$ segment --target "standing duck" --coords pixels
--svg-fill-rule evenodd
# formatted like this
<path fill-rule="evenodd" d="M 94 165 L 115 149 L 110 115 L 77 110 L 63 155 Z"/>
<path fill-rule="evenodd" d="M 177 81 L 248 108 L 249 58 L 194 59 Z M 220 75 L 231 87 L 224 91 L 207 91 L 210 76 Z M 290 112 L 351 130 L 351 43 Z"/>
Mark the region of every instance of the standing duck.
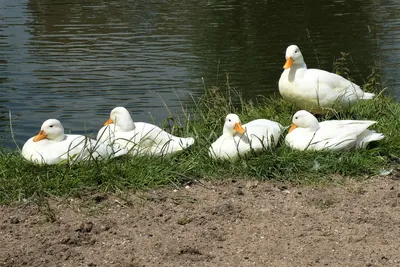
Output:
<path fill-rule="evenodd" d="M 307 69 L 303 56 L 298 46 L 294 45 L 290 45 L 286 51 L 286 64 L 283 66 L 284 70 L 279 80 L 279 91 L 282 97 L 288 101 L 292 102 L 300 108 L 311 112 L 315 114 L 324 114 L 327 109 L 336 108 L 341 108 L 345 109 L 356 102 L 361 99 L 372 99 L 375 95 L 371 93 L 364 92 L 359 86 L 336 74 L 318 69 Z"/>

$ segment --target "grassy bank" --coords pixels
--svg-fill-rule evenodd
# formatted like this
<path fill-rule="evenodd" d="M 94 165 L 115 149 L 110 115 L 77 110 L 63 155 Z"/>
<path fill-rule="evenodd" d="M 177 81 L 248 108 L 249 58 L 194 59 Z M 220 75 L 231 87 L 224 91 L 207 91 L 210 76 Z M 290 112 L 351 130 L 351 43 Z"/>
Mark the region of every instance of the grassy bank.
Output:
<path fill-rule="evenodd" d="M 36 166 L 24 160 L 17 151 L 11 151 L 2 147 L 0 151 L 0 203 L 25 200 L 40 199 L 45 196 L 55 195 L 60 196 L 78 195 L 82 192 L 89 192 L 109 191 L 116 192 L 134 188 L 140 189 L 168 185 L 181 185 L 200 179 L 237 179 L 246 178 L 264 180 L 276 180 L 304 184 L 315 184 L 336 181 L 335 177 L 350 176 L 356 178 L 364 178 L 399 165 L 400 159 L 400 104 L 390 97 L 379 93 L 376 99 L 369 101 L 362 101 L 345 113 L 328 115 L 326 119 L 365 119 L 379 121 L 373 128 L 386 135 L 384 139 L 370 146 L 365 150 L 338 152 L 307 152 L 293 151 L 281 141 L 277 149 L 264 151 L 260 154 L 234 162 L 213 161 L 208 156 L 208 146 L 221 135 L 224 119 L 227 114 L 233 112 L 239 115 L 243 123 L 256 118 L 267 118 L 279 122 L 285 126 L 290 125 L 292 115 L 297 111 L 296 107 L 286 102 L 278 95 L 268 98 L 259 97 L 254 101 L 244 102 L 238 94 L 227 84 L 223 87 L 205 89 L 204 95 L 198 99 L 193 99 L 193 104 L 185 108 L 186 117 L 182 119 L 171 117 L 165 120 L 163 127 L 174 134 L 195 137 L 196 142 L 190 149 L 179 155 L 169 158 L 123 157 L 108 161 L 98 161 L 70 166 L 63 165 L 51 166 Z M 377 84 L 369 79 L 367 86 L 376 88 Z"/>

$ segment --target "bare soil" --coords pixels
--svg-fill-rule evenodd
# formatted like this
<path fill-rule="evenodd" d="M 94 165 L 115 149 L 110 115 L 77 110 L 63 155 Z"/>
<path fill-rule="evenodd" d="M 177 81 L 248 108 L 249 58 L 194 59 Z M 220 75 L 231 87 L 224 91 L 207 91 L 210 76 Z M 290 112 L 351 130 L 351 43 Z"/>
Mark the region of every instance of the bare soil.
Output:
<path fill-rule="evenodd" d="M 400 175 L 378 177 L 362 182 L 347 180 L 345 185 L 313 188 L 308 186 L 301 187 L 270 182 L 235 180 L 212 182 L 203 181 L 184 188 L 167 188 L 142 192 L 128 192 L 118 196 L 104 194 L 88 195 L 77 198 L 62 199 L 50 198 L 39 206 L 31 203 L 0 206 L 0 266 L 167 266 L 205 266 L 210 267 L 241 266 L 400 266 Z"/>

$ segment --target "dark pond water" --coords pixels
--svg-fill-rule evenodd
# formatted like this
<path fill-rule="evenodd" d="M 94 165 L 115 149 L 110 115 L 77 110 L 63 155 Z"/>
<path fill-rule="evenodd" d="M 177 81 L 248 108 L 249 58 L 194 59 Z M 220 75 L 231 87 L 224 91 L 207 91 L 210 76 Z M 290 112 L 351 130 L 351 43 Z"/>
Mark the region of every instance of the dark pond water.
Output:
<path fill-rule="evenodd" d="M 164 1 L 136 0 L 1 0 L 0 7 L 0 133 L 6 146 L 16 147 L 12 141 L 9 126 L 9 110 L 12 114 L 13 133 L 19 145 L 38 132 L 43 121 L 49 118 L 59 118 L 66 130 L 76 133 L 95 133 L 107 118 L 111 109 L 116 106 L 124 106 L 132 112 L 136 121 L 151 121 L 151 115 L 158 124 L 166 117 L 165 103 L 173 113 L 179 114 L 180 102 L 186 102 L 202 93 L 205 86 L 217 85 L 224 86 L 225 74 L 229 73 L 231 86 L 242 92 L 246 99 L 278 93 L 277 83 L 284 63 L 284 53 L 287 46 L 293 44 L 300 45 L 308 66 L 332 70 L 333 61 L 340 56 L 340 52 L 350 52 L 354 63 L 354 78 L 361 84 L 375 64 L 382 65 L 383 77 L 390 90 L 399 96 L 400 34 L 400 1 L 346 0 L 326 1 L 238 0 L 168 0 Z"/>

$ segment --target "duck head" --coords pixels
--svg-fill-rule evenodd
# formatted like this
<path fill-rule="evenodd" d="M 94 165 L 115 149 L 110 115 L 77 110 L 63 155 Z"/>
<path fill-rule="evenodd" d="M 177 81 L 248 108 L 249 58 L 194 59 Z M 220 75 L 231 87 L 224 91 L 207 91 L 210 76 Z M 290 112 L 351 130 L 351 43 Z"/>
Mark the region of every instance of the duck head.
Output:
<path fill-rule="evenodd" d="M 118 127 L 124 131 L 130 131 L 134 129 L 135 128 L 134 123 L 130 114 L 126 108 L 122 107 L 117 107 L 112 110 L 110 114 L 110 118 L 103 124 L 105 125 L 114 124 Z"/>
<path fill-rule="evenodd" d="M 283 68 L 286 69 L 290 68 L 293 64 L 294 65 L 304 64 L 304 59 L 302 54 L 298 46 L 294 45 L 290 45 L 286 50 L 285 59 L 286 57 L 286 62 Z"/>
<path fill-rule="evenodd" d="M 243 134 L 245 131 L 246 130 L 242 127 L 240 119 L 238 115 L 234 114 L 228 114 L 226 117 L 223 130 L 223 134 L 228 134 L 232 136 L 237 132 L 241 134 Z"/>
<path fill-rule="evenodd" d="M 292 124 L 289 130 L 289 133 L 293 131 L 294 129 L 299 128 L 304 128 L 316 131 L 317 130 L 319 129 L 319 123 L 316 117 L 309 112 L 304 110 L 299 110 L 301 111 L 296 112 L 293 117 L 292 120 Z"/>
<path fill-rule="evenodd" d="M 37 142 L 44 139 L 48 139 L 54 141 L 62 141 L 64 138 L 64 129 L 61 123 L 61 122 L 56 119 L 51 119 L 47 120 L 42 124 L 40 132 L 34 137 L 33 142 Z"/>

